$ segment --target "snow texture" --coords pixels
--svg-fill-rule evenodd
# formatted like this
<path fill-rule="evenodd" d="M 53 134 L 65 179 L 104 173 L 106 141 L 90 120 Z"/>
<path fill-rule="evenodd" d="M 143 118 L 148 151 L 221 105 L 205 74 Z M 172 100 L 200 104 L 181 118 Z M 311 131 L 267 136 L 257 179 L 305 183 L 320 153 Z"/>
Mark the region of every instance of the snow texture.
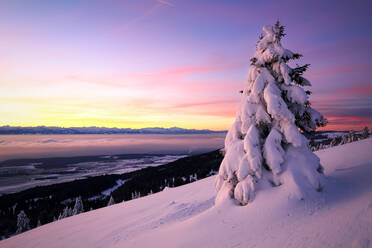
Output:
<path fill-rule="evenodd" d="M 255 200 L 245 207 L 236 206 L 229 201 L 224 201 L 223 204 L 213 206 L 215 194 L 213 184 L 214 176 L 190 184 L 160 192 L 148 196 L 73 216 L 44 225 L 5 240 L 0 241 L 0 248 L 29 248 L 33 247 L 44 248 L 76 248 L 87 247 L 91 248 L 148 247 L 206 247 L 217 248 L 232 247 L 236 248 L 245 247 L 328 248 L 359 248 L 370 247 L 372 240 L 372 200 L 371 196 L 372 186 L 372 138 L 315 152 L 324 168 L 326 179 L 323 191 L 317 197 L 304 201 L 293 200 L 291 196 L 297 183 L 286 183 L 279 187 L 271 187 L 255 196 Z M 297 167 L 286 171 L 289 178 L 294 172 L 302 167 Z"/>
<path fill-rule="evenodd" d="M 295 185 L 293 195 L 302 200 L 308 194 L 308 190 L 320 190 L 322 179 L 319 160 L 309 149 L 307 139 L 302 135 L 301 130 L 305 132 L 315 130 L 316 127 L 325 125 L 326 121 L 321 114 L 311 108 L 308 99 L 307 91 L 302 87 L 309 85 L 302 76 L 308 65 L 291 68 L 286 64 L 288 60 L 295 59 L 300 56 L 287 49 L 283 48 L 280 41 L 284 34 L 284 27 L 277 22 L 274 26 L 267 25 L 263 27 L 264 34 L 257 44 L 257 49 L 252 60 L 252 64 L 248 74 L 248 82 L 244 88 L 237 116 L 225 139 L 225 157 L 221 164 L 215 185 L 217 192 L 216 203 L 219 204 L 230 198 L 236 200 L 238 204 L 245 205 L 253 200 L 255 195 L 255 190 L 263 190 L 268 185 L 277 186 L 288 183 Z"/>

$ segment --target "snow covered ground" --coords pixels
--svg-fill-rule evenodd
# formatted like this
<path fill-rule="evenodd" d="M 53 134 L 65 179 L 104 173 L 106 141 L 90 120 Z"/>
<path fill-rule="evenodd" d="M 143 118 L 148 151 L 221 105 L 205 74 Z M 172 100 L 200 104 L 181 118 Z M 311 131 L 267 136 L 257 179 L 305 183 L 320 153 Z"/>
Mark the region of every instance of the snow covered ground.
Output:
<path fill-rule="evenodd" d="M 361 248 L 372 247 L 372 138 L 316 152 L 325 168 L 326 182 L 323 192 L 319 193 L 317 198 L 298 201 L 288 196 L 289 189 L 284 185 L 264 191 L 259 191 L 254 201 L 246 206 L 238 206 L 227 203 L 214 207 L 214 177 L 209 178 L 180 187 L 171 189 L 167 188 L 162 192 L 145 197 L 63 219 L 40 227 L 0 242 L 1 248 L 36 247 L 40 248 L 63 247 L 179 247 L 289 247 L 344 247 Z"/>

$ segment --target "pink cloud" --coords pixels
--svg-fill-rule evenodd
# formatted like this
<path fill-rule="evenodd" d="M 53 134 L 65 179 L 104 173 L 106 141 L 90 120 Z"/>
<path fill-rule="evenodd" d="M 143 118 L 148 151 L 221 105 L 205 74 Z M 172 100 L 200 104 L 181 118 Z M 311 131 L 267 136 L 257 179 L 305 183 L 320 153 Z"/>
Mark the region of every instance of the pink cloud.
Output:
<path fill-rule="evenodd" d="M 322 67 L 322 69 L 308 71 L 308 75 L 313 76 L 317 76 L 321 75 L 322 76 L 326 75 L 341 74 L 360 73 L 364 72 L 368 72 L 372 71 L 372 65 L 344 65 L 338 66 L 330 65 L 332 66 Z"/>
<path fill-rule="evenodd" d="M 329 123 L 324 127 L 318 129 L 321 130 L 349 130 L 351 129 L 356 130 L 360 130 L 364 128 L 366 125 L 370 130 L 372 127 L 372 117 L 364 117 L 350 116 L 346 117 L 342 116 L 328 116 L 327 118 Z"/>
<path fill-rule="evenodd" d="M 225 99 L 223 100 L 212 100 L 208 101 L 196 102 L 183 103 L 172 106 L 174 108 L 184 108 L 197 107 L 201 107 L 213 105 L 223 105 L 223 106 L 227 105 L 236 104 L 237 102 L 231 99 Z"/>

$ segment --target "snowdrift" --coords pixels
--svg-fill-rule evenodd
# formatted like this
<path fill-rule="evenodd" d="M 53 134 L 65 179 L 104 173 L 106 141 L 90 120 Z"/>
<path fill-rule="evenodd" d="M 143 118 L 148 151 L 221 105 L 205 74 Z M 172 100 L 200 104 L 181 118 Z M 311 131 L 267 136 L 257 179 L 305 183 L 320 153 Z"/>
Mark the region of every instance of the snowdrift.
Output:
<path fill-rule="evenodd" d="M 316 152 L 325 170 L 326 180 L 323 191 L 315 198 L 299 201 L 287 193 L 292 191 L 286 185 L 259 192 L 254 201 L 246 206 L 238 206 L 227 203 L 214 206 L 215 195 L 214 184 L 215 176 L 177 188 L 166 188 L 163 192 L 145 197 L 63 219 L 40 227 L 0 242 L 1 248 L 36 247 L 40 248 L 65 247 L 170 247 L 339 247 L 372 247 L 372 138 Z"/>

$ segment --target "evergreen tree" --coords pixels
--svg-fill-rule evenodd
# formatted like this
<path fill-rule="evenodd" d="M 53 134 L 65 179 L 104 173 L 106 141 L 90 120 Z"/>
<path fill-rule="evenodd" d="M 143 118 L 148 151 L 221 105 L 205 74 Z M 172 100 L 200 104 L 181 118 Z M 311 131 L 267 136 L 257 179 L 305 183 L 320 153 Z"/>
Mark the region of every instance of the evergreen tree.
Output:
<path fill-rule="evenodd" d="M 321 186 L 321 174 L 322 168 L 318 157 L 310 151 L 307 139 L 300 133 L 314 131 L 319 126 L 324 126 L 326 122 L 322 115 L 311 107 L 308 97 L 312 92 L 303 88 L 312 84 L 302 74 L 308 69 L 309 65 L 299 66 L 292 68 L 286 62 L 302 56 L 282 47 L 281 40 L 285 34 L 284 27 L 278 22 L 273 26 L 263 26 L 265 35 L 261 36 L 256 46 L 256 51 L 251 61 L 251 67 L 248 74 L 248 81 L 243 91 L 239 108 L 236 118 L 225 139 L 225 146 L 226 154 L 221 164 L 216 181 L 217 196 L 216 201 L 222 201 L 227 198 L 234 198 L 243 206 L 253 199 L 256 189 L 263 188 L 269 185 L 277 186 L 284 183 L 295 183 L 294 188 L 298 189 L 296 195 L 302 199 L 306 193 L 304 189 L 311 188 L 319 190 Z"/>
<path fill-rule="evenodd" d="M 369 131 L 368 127 L 365 127 L 362 132 L 362 138 L 364 138 L 364 139 L 369 137 Z"/>
<path fill-rule="evenodd" d="M 27 216 L 23 210 L 17 215 L 17 228 L 16 232 L 17 234 L 21 233 L 30 229 L 29 223 L 30 225 L 30 220 Z"/>
<path fill-rule="evenodd" d="M 343 135 L 341 139 L 340 145 L 342 145 L 348 143 L 348 135 Z"/>
<path fill-rule="evenodd" d="M 348 139 L 348 143 L 349 143 L 353 142 L 357 140 L 356 136 L 353 130 L 350 130 L 348 134 L 348 138 L 346 139 Z"/>
<path fill-rule="evenodd" d="M 58 220 L 59 218 L 59 220 L 73 215 L 73 210 L 67 206 L 66 206 L 61 214 L 60 213 Z"/>
<path fill-rule="evenodd" d="M 111 195 L 108 203 L 107 206 L 111 206 L 111 205 L 115 204 L 115 202 L 112 196 Z"/>
<path fill-rule="evenodd" d="M 335 138 L 334 137 L 330 143 L 330 147 L 336 146 L 337 144 L 337 139 Z"/>
<path fill-rule="evenodd" d="M 74 207 L 72 213 L 72 215 L 76 215 L 81 213 L 84 212 L 83 202 L 82 201 L 81 196 L 80 196 L 76 198 Z"/>

